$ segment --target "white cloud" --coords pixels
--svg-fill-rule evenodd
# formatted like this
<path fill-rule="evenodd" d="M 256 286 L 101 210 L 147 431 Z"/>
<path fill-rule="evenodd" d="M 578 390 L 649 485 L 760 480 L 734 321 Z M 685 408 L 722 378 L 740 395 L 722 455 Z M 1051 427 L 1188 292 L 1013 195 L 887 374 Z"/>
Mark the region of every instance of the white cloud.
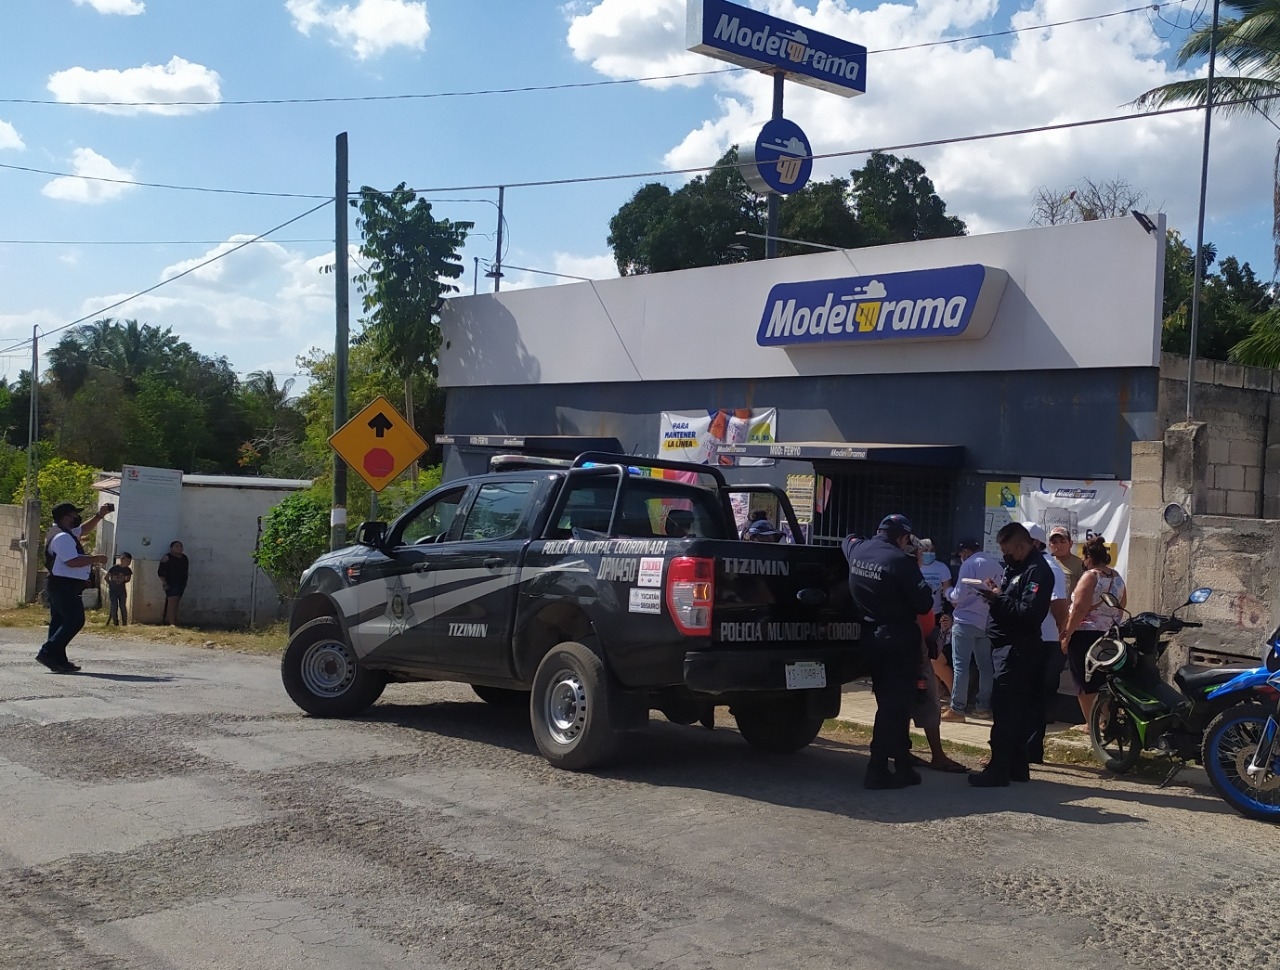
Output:
<path fill-rule="evenodd" d="M 1190 75 L 1168 68 L 1169 42 L 1156 35 L 1147 16 L 1141 14 L 1021 33 L 992 47 L 981 41 L 869 55 L 866 95 L 848 100 L 796 84 L 786 85 L 786 115 L 808 131 L 817 153 L 864 149 L 1127 113 L 1123 105 L 1153 86 Z M 923 162 L 950 211 L 965 219 L 973 232 L 1026 226 L 1037 185 L 1064 186 L 1086 176 L 1098 179 L 1121 177 L 1150 193 L 1154 204 L 1166 203 L 1173 226 L 1192 226 L 1198 178 L 1200 115 L 1190 114 L 942 147 L 898 150 Z M 1004 28 L 996 0 L 922 0 L 879 4 L 864 10 L 826 1 L 811 10 L 796 0 L 751 2 L 788 21 L 864 44 L 871 51 Z M 661 0 L 643 5 L 617 0 L 602 0 L 572 9 L 566 40 L 575 55 L 609 77 L 656 75 L 686 64 L 680 0 Z M 665 155 L 672 169 L 712 164 L 732 143 L 747 143 L 772 112 L 772 80 L 753 71 L 705 79 L 715 92 L 713 110 Z M 1215 119 L 1213 167 L 1222 176 L 1212 184 L 1211 207 L 1220 214 L 1270 204 L 1275 131 L 1260 119 Z M 1116 11 L 1113 0 L 1038 0 L 1010 18 L 1014 28 Z M 814 178 L 826 178 L 862 166 L 865 155 L 817 163 Z M 714 70 L 719 61 L 697 56 L 698 69 Z"/>
<path fill-rule="evenodd" d="M 559 276 L 533 272 L 504 269 L 503 290 L 524 289 L 579 282 L 583 280 L 598 280 L 618 278 L 617 263 L 611 255 L 582 256 L 563 252 L 554 252 L 549 266 L 535 266 L 536 269 L 548 269 Z"/>
<path fill-rule="evenodd" d="M 334 44 L 351 47 L 358 58 L 365 59 L 378 56 L 397 46 L 422 50 L 430 32 L 426 3 L 415 0 L 359 0 L 354 7 L 345 5 L 334 7 L 321 0 L 286 0 L 286 7 L 293 18 L 295 27 L 306 36 L 317 28 L 332 35 Z"/>
<path fill-rule="evenodd" d="M 182 115 L 215 109 L 221 99 L 220 78 L 216 71 L 174 55 L 165 65 L 146 64 L 140 67 L 121 70 L 108 69 L 92 71 L 78 66 L 51 75 L 47 87 L 59 102 L 86 103 L 90 110 L 117 115 L 154 114 L 168 116 Z M 145 104 L 112 105 L 101 102 L 145 102 Z"/>
<path fill-rule="evenodd" d="M 56 178 L 47 183 L 41 190 L 46 197 L 61 200 L 89 204 L 96 204 L 115 199 L 136 187 L 118 181 L 95 181 L 90 179 L 108 179 L 130 181 L 134 178 L 132 171 L 119 167 L 103 156 L 89 148 L 76 148 L 72 155 L 72 171 L 76 174 Z"/>
<path fill-rule="evenodd" d="M 75 0 L 76 4 L 82 6 L 88 5 L 101 14 L 114 14 L 131 16 L 142 14 L 145 10 L 145 4 L 140 0 Z"/>
<path fill-rule="evenodd" d="M 26 147 L 24 142 L 13 125 L 0 119 L 0 150 L 22 150 Z"/>

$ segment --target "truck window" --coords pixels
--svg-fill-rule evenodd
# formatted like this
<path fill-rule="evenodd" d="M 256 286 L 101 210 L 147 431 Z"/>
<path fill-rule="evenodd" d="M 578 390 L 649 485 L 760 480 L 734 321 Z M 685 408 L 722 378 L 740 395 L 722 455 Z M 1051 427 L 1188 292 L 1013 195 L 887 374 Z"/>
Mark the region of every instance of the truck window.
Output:
<path fill-rule="evenodd" d="M 615 524 L 615 535 L 636 538 L 671 538 L 694 537 L 723 539 L 735 537 L 726 525 L 717 492 L 679 482 L 633 476 L 628 481 L 619 517 Z M 557 522 L 548 535 L 552 538 L 567 538 L 575 532 L 606 533 L 617 487 L 616 478 L 590 480 L 574 487 L 567 497 Z"/>
<path fill-rule="evenodd" d="M 494 540 L 510 538 L 518 532 L 534 484 L 530 482 L 505 482 L 482 484 L 467 516 L 461 537 L 462 540 Z"/>
<path fill-rule="evenodd" d="M 445 493 L 428 503 L 413 511 L 400 527 L 400 536 L 393 539 L 393 545 L 408 545 L 442 541 L 450 530 L 459 506 L 466 492 L 466 488 L 458 488 Z"/>

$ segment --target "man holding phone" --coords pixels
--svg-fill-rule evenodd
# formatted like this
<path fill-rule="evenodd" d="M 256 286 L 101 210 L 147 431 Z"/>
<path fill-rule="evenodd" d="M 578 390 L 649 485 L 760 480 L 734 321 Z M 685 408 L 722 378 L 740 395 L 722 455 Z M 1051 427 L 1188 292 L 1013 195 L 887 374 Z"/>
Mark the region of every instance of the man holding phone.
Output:
<path fill-rule="evenodd" d="M 107 556 L 86 554 L 80 538 L 94 529 L 103 518 L 115 509 L 114 503 L 103 504 L 96 515 L 82 523 L 81 510 L 69 501 L 57 504 L 52 511 L 53 531 L 46 543 L 46 564 L 48 571 L 46 593 L 50 609 L 49 635 L 35 659 L 54 673 L 67 674 L 78 672 L 81 668 L 67 659 L 66 649 L 72 639 L 84 627 L 85 617 L 82 593 L 86 586 L 92 566 L 107 564 Z"/>

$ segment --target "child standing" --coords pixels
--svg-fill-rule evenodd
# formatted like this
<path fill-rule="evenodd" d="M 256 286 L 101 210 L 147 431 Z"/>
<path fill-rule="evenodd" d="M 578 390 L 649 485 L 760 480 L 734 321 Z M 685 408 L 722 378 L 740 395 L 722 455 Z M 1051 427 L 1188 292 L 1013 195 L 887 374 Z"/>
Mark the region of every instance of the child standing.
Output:
<path fill-rule="evenodd" d="M 109 569 L 106 576 L 109 598 L 109 613 L 108 624 L 128 625 L 128 615 L 126 598 L 127 586 L 132 577 L 131 554 L 123 551 L 117 558 L 116 564 Z"/>

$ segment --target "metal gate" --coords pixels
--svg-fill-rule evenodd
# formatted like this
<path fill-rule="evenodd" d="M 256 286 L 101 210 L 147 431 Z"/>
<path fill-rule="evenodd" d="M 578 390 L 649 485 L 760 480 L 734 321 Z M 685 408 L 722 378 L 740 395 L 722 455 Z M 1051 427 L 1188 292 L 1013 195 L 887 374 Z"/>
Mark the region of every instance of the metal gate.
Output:
<path fill-rule="evenodd" d="M 882 518 L 889 513 L 901 513 L 911 521 L 918 536 L 932 538 L 944 563 L 957 538 L 953 535 L 954 501 L 956 474 L 953 470 L 904 466 L 840 464 L 814 467 L 819 474 L 830 481 L 830 494 L 821 512 L 814 511 L 813 540 L 816 544 L 839 544 L 850 534 L 871 535 Z"/>

